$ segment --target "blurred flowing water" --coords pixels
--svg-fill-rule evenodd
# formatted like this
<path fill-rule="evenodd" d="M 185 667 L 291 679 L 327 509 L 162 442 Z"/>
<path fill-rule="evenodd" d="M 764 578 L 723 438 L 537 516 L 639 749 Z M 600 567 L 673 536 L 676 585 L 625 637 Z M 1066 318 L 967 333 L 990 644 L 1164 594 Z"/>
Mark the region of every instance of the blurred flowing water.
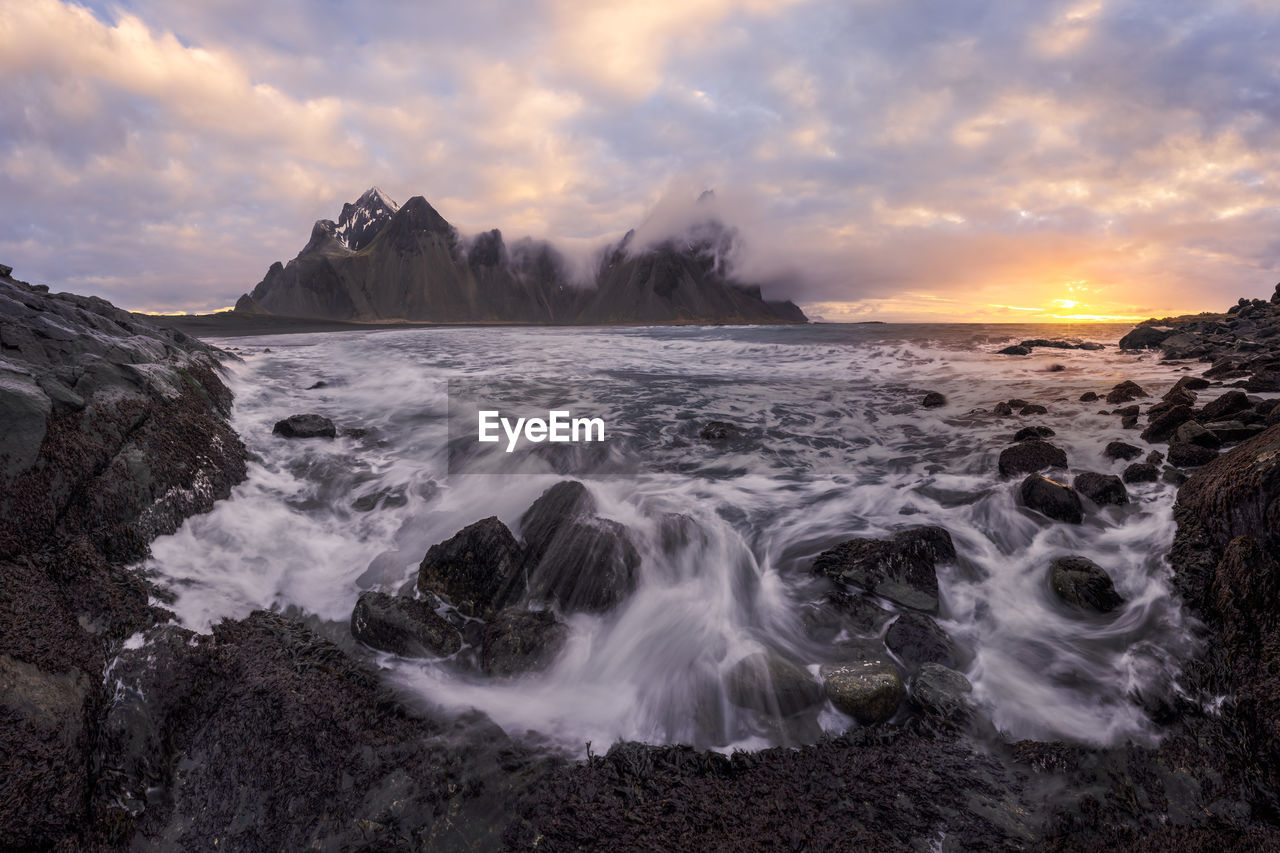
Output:
<path fill-rule="evenodd" d="M 816 325 L 792 327 L 536 328 L 445 328 L 278 336 L 221 340 L 245 359 L 230 366 L 235 426 L 258 459 L 231 498 L 155 543 L 148 567 L 177 598 L 171 606 L 185 625 L 201 631 L 257 608 L 285 609 L 382 667 L 400 688 L 446 709 L 480 708 L 512 734 L 530 733 L 573 752 L 623 739 L 751 748 L 797 737 L 726 700 L 726 673 L 745 656 L 766 648 L 816 667 L 832 659 L 832 647 L 805 634 L 804 607 L 826 591 L 808 569 L 815 554 L 852 536 L 879 536 L 910 525 L 938 524 L 950 531 L 961 559 L 940 569 L 941 624 L 966 653 L 965 671 L 982 714 L 1008 736 L 1109 744 L 1158 736 L 1136 697 L 1169 689 L 1192 643 L 1169 587 L 1165 554 L 1173 538 L 1173 487 L 1162 482 L 1130 486 L 1130 503 L 1089 512 L 1081 525 L 1052 524 L 1015 504 L 1016 481 L 1000 480 L 996 458 L 1022 424 L 1048 425 L 1076 471 L 1120 472 L 1101 452 L 1109 440 L 1142 441 L 1078 396 L 1131 378 L 1159 395 L 1182 373 L 1149 355 L 1122 353 L 1113 345 L 1128 326 Z M 482 517 L 496 515 L 518 534 L 520 515 L 546 488 L 565 478 L 556 468 L 587 484 L 605 516 L 627 525 L 642 557 L 639 588 L 611 613 L 566 615 L 571 640 L 549 671 L 500 683 L 446 662 L 403 659 L 358 648 L 347 631 L 352 606 L 362 589 L 399 590 L 412 581 L 426 549 Z M 547 389 L 573 389 L 575 413 L 603 417 L 609 428 L 608 447 L 526 458 L 520 473 L 457 473 L 460 448 L 449 432 L 450 382 L 488 388 L 518 406 L 548 407 Z M 1126 603 L 1119 613 L 1091 618 L 1062 608 L 1047 587 L 1048 561 L 1065 553 L 1083 554 L 1107 569 Z M 274 421 L 297 412 L 317 412 L 360 432 L 330 441 L 291 441 L 271 435 Z M 1029 358 L 997 356 L 993 351 L 1024 338 L 1067 336 L 1109 344 L 1103 351 L 1037 349 Z M 1048 406 L 1048 415 L 1001 419 L 989 413 L 995 402 L 1017 397 Z M 744 440 L 720 446 L 697 438 L 709 420 L 730 421 L 747 431 Z M 674 512 L 696 520 L 696 534 L 673 546 L 661 520 Z M 846 728 L 851 721 L 827 706 L 803 737 Z M 920 408 L 926 389 L 947 395 L 945 408 Z"/>

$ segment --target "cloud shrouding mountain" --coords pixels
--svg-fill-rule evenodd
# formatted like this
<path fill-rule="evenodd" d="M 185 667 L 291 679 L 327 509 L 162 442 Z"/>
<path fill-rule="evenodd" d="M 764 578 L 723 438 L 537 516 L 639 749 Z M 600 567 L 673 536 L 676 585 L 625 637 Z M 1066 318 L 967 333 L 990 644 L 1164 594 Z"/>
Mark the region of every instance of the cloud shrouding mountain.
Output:
<path fill-rule="evenodd" d="M 647 216 L 653 231 L 686 217 L 677 202 L 714 185 L 717 209 L 746 237 L 737 268 L 764 281 L 792 281 L 790 296 L 826 317 L 1024 319 L 1048 312 L 1123 315 L 1216 307 L 1242 293 L 1264 295 L 1280 275 L 1280 61 L 1274 59 L 1280 12 L 1265 2 L 798 2 L 690 0 L 681 4 L 476 1 L 447 11 L 422 4 L 172 3 L 144 0 L 106 7 L 30 0 L 0 5 L 0 127 L 0 259 L 21 274 L 149 310 L 225 307 L 260 279 L 270 261 L 294 256 L 317 218 L 330 218 L 372 183 L 399 199 L 420 193 L 461 229 L 551 238 L 578 258 Z"/>

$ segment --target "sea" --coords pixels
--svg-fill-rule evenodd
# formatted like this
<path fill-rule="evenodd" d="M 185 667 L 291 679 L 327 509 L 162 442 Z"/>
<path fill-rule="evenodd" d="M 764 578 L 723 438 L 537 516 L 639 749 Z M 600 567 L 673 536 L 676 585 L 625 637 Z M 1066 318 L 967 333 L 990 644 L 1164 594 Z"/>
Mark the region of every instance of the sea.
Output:
<path fill-rule="evenodd" d="M 438 327 L 212 339 L 229 352 L 226 377 L 236 396 L 232 422 L 252 454 L 248 477 L 227 499 L 155 542 L 145 567 L 163 591 L 157 601 L 195 632 L 263 608 L 286 612 L 366 661 L 406 698 L 448 715 L 478 709 L 507 731 L 577 755 L 623 740 L 749 750 L 834 734 L 856 724 L 828 704 L 800 731 L 732 704 L 727 682 L 736 662 L 762 651 L 783 655 L 814 672 L 838 656 L 831 638 L 815 639 L 805 617 L 828 594 L 829 582 L 810 571 L 815 555 L 852 537 L 881 537 L 918 524 L 940 525 L 951 533 L 959 559 L 939 566 L 940 624 L 961 651 L 977 717 L 1009 739 L 1057 739 L 1092 745 L 1153 742 L 1161 735 L 1144 699 L 1177 691 L 1180 667 L 1195 651 L 1194 632 L 1171 589 L 1168 561 L 1176 487 L 1163 481 L 1128 486 L 1128 505 L 1088 508 L 1082 525 L 1056 523 L 1019 505 L 1016 479 L 1001 478 L 996 459 L 1022 425 L 1048 426 L 1069 458 L 1071 472 L 1120 473 L 1125 464 L 1103 456 L 1107 442 L 1121 439 L 1152 450 L 1100 401 L 1080 402 L 1080 395 L 1133 379 L 1157 398 L 1196 365 L 1161 364 L 1158 353 L 1121 352 L 1115 344 L 1129 325 L 814 324 L 780 327 Z M 609 613 L 564 613 L 569 641 L 546 670 L 515 679 L 491 680 L 458 657 L 441 660 L 398 657 L 361 646 L 350 635 L 351 608 L 365 589 L 409 594 L 425 551 L 478 519 L 496 515 L 518 535 L 521 515 L 548 487 L 567 478 L 585 483 L 605 516 L 624 525 L 641 558 L 637 588 Z M 555 409 L 602 420 L 606 440 L 595 444 L 541 445 L 507 455 L 504 443 L 478 445 L 474 415 L 482 408 L 523 416 Z M 1125 604 L 1106 616 L 1072 610 L 1056 599 L 1046 579 L 1052 558 L 1080 554 L 1106 568 Z M 296 413 L 318 413 L 336 422 L 338 438 L 298 440 L 273 435 L 274 422 Z M 1102 343 L 1102 350 L 1039 348 L 1026 357 L 997 355 L 1000 348 L 1030 337 Z M 673 549 L 661 521 L 674 512 L 693 519 L 699 534 Z M 994 404 L 1016 398 L 1045 406 L 1047 415 L 998 417 Z M 728 442 L 699 437 L 711 420 L 733 424 L 739 435 Z M 944 407 L 920 406 L 930 390 L 946 396 Z"/>

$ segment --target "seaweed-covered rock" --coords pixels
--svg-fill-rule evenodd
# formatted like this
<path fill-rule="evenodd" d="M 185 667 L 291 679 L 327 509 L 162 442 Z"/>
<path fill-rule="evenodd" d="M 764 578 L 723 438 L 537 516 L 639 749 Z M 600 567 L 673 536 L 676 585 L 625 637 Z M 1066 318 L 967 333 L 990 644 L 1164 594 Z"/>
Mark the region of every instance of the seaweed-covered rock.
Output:
<path fill-rule="evenodd" d="M 517 675 L 544 669 L 554 660 L 566 643 L 569 633 L 568 627 L 558 620 L 551 611 L 513 609 L 501 611 L 485 628 L 480 658 L 481 669 L 489 675 L 499 677 Z"/>
<path fill-rule="evenodd" d="M 1003 476 L 1011 476 L 1039 471 L 1048 468 L 1064 468 L 1068 465 L 1065 451 L 1048 442 L 1038 439 L 1028 439 L 1011 446 L 1001 452 L 998 462 L 999 473 Z"/>
<path fill-rule="evenodd" d="M 1214 459 L 1219 455 L 1217 450 L 1199 445 L 1183 442 L 1171 444 L 1169 451 L 1168 458 L 1169 463 L 1179 468 L 1196 467 L 1206 464 Z"/>
<path fill-rule="evenodd" d="M 738 706 L 777 716 L 790 716 L 820 703 L 823 699 L 822 687 L 807 670 L 772 653 L 757 653 L 745 657 L 730 668 L 726 678 L 726 693 L 731 702 Z"/>
<path fill-rule="evenodd" d="M 1049 582 L 1054 593 L 1064 602 L 1075 607 L 1102 613 L 1110 612 L 1123 605 L 1123 599 L 1116 593 L 1112 580 L 1105 570 L 1085 557 L 1074 555 L 1054 559 L 1050 565 Z"/>
<path fill-rule="evenodd" d="M 292 415 L 275 423 L 273 430 L 273 434 L 288 438 L 304 439 L 309 438 L 335 438 L 337 433 L 333 421 L 318 414 L 309 413 Z"/>
<path fill-rule="evenodd" d="M 518 599 L 522 591 L 521 569 L 523 557 L 521 548 L 507 527 L 496 517 L 489 517 L 466 527 L 449 539 L 431 547 L 420 564 L 417 585 L 420 590 L 438 595 L 466 615 L 487 619 L 508 604 Z"/>
<path fill-rule="evenodd" d="M 867 660 L 843 664 L 821 666 L 820 673 L 826 694 L 836 708 L 864 725 L 868 725 L 886 721 L 892 717 L 905 696 L 905 688 L 896 668 L 886 661 Z"/>
<path fill-rule="evenodd" d="M 1074 477 L 1073 484 L 1075 490 L 1100 506 L 1107 505 L 1121 505 L 1129 503 L 1128 494 L 1120 477 L 1094 472 L 1084 472 Z"/>
<path fill-rule="evenodd" d="M 1052 519 L 1077 524 L 1083 521 L 1083 509 L 1077 493 L 1073 488 L 1038 474 L 1031 474 L 1020 483 L 1019 494 L 1024 506 L 1042 513 Z"/>
<path fill-rule="evenodd" d="M 925 526 L 897 532 L 890 540 L 868 539 L 852 539 L 820 554 L 813 563 L 813 572 L 827 576 L 838 583 L 863 589 L 904 606 L 928 612 L 936 612 L 938 608 L 938 589 L 936 563 L 955 560 L 956 554 L 949 533 L 938 526 Z"/>
<path fill-rule="evenodd" d="M 461 647 L 462 641 L 458 630 L 435 611 L 428 600 L 419 600 L 372 591 L 361 594 L 352 613 L 351 632 L 356 639 L 373 648 L 405 656 L 445 657 L 456 653 Z"/>

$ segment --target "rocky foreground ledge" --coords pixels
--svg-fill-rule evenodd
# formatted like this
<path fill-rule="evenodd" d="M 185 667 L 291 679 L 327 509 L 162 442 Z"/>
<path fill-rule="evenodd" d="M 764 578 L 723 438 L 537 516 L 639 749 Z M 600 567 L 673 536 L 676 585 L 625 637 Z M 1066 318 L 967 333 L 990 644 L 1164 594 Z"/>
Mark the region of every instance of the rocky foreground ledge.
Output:
<path fill-rule="evenodd" d="M 1198 468 L 1178 493 L 1178 535 L 1170 555 L 1179 592 L 1204 626 L 1204 654 L 1188 666 L 1177 693 L 1144 698 L 1166 733 L 1159 746 L 1094 749 L 1056 742 L 1008 742 L 965 716 L 921 714 L 891 723 L 872 722 L 816 744 L 729 756 L 683 748 L 620 743 L 583 762 L 564 762 L 511 739 L 479 713 L 447 720 L 391 694 L 371 669 L 285 615 L 259 612 L 199 636 L 169 623 L 146 580 L 131 568 L 153 537 L 208 509 L 244 476 L 244 449 L 225 420 L 231 397 L 217 375 L 219 353 L 178 333 L 157 328 L 96 299 L 49 293 L 16 281 L 0 266 L 0 776 L 0 846 L 41 849 L 539 849 L 1157 850 L 1280 849 L 1280 608 L 1280 424 L 1272 425 Z M 477 600 L 463 561 L 443 542 L 426 556 L 418 582 L 464 607 L 493 607 L 491 628 L 500 622 L 508 598 Z M 523 547 L 487 519 L 472 525 L 533 566 L 538 524 L 522 519 Z M 847 547 L 829 568 L 845 582 L 880 589 L 885 578 L 860 578 Z M 361 599 L 371 630 L 402 614 L 383 598 Z M 892 542 L 859 546 L 876 556 Z"/>

